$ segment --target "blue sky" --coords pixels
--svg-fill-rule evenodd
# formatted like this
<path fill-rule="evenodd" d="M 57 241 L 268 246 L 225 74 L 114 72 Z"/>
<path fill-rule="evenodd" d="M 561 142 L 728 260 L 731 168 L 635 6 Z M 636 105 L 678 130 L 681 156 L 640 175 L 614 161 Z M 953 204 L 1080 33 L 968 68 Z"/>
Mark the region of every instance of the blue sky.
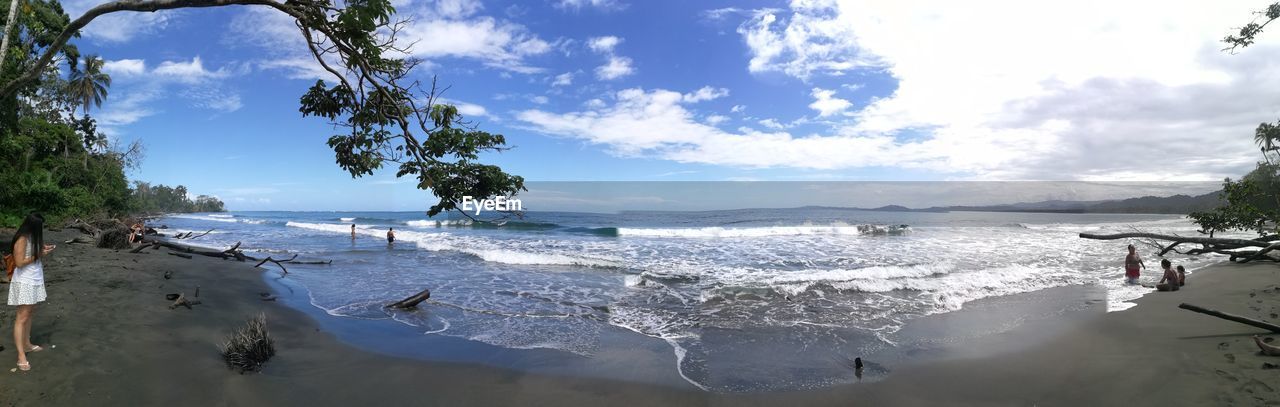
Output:
<path fill-rule="evenodd" d="M 1205 181 L 1243 174 L 1257 158 L 1250 140 L 1253 125 L 1280 116 L 1272 66 L 1280 53 L 1270 37 L 1237 56 L 1218 52 L 1217 38 L 1248 20 L 1253 2 L 1211 4 L 1154 2 L 1158 7 L 1079 3 L 1057 11 L 1058 19 L 1026 18 L 1042 11 L 1016 1 L 979 7 L 948 3 L 895 5 L 848 0 L 702 1 L 560 0 L 512 2 L 469 0 L 397 0 L 400 16 L 413 18 L 404 37 L 417 42 L 410 53 L 427 62 L 414 73 L 451 87 L 444 96 L 484 129 L 506 135 L 514 149 L 484 159 L 532 181 L 685 181 L 970 180 Z M 187 185 L 192 192 L 217 195 L 236 210 L 424 209 L 430 197 L 390 171 L 355 180 L 335 166 L 325 141 L 334 131 L 324 120 L 300 117 L 297 99 L 320 76 L 289 19 L 264 7 L 230 7 L 105 16 L 91 24 L 77 42 L 83 52 L 102 54 L 115 81 L 102 108 L 92 112 L 106 132 L 121 141 L 143 140 L 147 159 L 130 177 L 157 183 Z M 96 2 L 72 0 L 66 5 L 73 18 Z"/>

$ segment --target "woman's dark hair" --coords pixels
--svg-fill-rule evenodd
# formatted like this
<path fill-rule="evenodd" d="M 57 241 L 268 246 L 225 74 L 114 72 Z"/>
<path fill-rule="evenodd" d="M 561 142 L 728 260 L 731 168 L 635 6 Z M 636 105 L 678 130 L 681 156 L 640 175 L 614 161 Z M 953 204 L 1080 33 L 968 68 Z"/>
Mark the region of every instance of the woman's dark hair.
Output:
<path fill-rule="evenodd" d="M 44 247 L 43 240 L 44 218 L 38 213 L 32 213 L 27 216 L 14 235 L 10 246 L 16 254 L 16 246 L 19 238 L 25 236 L 31 244 L 33 252 L 28 254 L 38 260 Z"/>
<path fill-rule="evenodd" d="M 1167 259 L 1162 259 L 1161 263 L 1162 267 L 1167 268 L 1171 266 L 1171 262 Z"/>

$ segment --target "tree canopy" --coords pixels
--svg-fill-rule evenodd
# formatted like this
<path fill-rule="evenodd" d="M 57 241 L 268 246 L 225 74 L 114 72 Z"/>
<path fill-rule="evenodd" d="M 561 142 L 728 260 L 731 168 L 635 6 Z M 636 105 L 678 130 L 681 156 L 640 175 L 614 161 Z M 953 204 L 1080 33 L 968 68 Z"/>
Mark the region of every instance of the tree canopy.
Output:
<path fill-rule="evenodd" d="M 44 46 L 33 61 L 14 64 L 8 68 L 17 74 L 5 78 L 0 93 L 6 99 L 34 88 L 57 54 L 74 61 L 77 53 L 67 42 L 98 16 L 120 12 L 156 12 L 165 10 L 243 5 L 268 7 L 291 17 L 317 64 L 333 76 L 332 82 L 318 81 L 299 98 L 301 115 L 323 117 L 344 130 L 328 137 L 328 145 L 334 150 L 336 164 L 355 177 L 369 175 L 389 163 L 396 165 L 396 177 L 415 176 L 418 188 L 430 190 L 439 200 L 428 209 L 429 216 L 457 208 L 464 196 L 482 197 L 511 196 L 525 190 L 523 178 L 504 172 L 500 167 L 479 163 L 481 155 L 508 149 L 504 136 L 481 131 L 463 119 L 454 106 L 438 103 L 439 92 L 433 79 L 428 87 L 413 76 L 420 60 L 396 57 L 407 54 L 408 46 L 396 39 L 406 22 L 395 18 L 395 10 L 389 0 L 360 0 L 339 2 L 324 0 L 119 0 L 97 5 L 75 20 L 56 20 L 62 24 L 43 31 L 39 37 Z"/>

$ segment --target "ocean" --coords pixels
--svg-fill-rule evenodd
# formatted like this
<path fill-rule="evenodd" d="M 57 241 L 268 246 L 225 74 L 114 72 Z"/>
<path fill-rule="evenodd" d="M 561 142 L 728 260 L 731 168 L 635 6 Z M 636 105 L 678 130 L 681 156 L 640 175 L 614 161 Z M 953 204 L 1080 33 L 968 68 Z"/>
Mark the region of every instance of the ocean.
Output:
<path fill-rule="evenodd" d="M 1106 310 L 1121 311 L 1152 289 L 1122 284 L 1126 241 L 1096 241 L 1077 238 L 1078 232 L 1122 232 L 1136 229 L 1159 233 L 1195 234 L 1195 227 L 1181 215 L 1054 214 L 966 212 L 930 213 L 801 208 L 676 212 L 567 213 L 530 211 L 524 218 L 480 223 L 455 217 L 428 220 L 422 212 L 239 212 L 171 215 L 151 222 L 168 233 L 215 231 L 186 243 L 222 248 L 239 241 L 245 251 L 273 255 L 299 253 L 300 259 L 332 260 L 332 265 L 289 265 L 288 279 L 306 288 L 310 305 L 337 319 L 394 321 L 427 335 L 445 336 L 507 349 L 544 349 L 590 358 L 599 350 L 602 332 L 618 330 L 666 342 L 675 358 L 674 372 L 695 387 L 722 392 L 790 390 L 822 387 L 846 381 L 847 370 L 834 355 L 857 355 L 895 346 L 904 339 L 898 332 L 913 319 L 959 310 L 972 301 L 1065 286 L 1088 285 L 1105 293 Z M 432 298 L 416 311 L 390 311 L 382 306 L 427 288 Z M 1223 260 L 1222 256 L 1176 257 L 1170 258 L 1192 271 Z M 1145 246 L 1144 284 L 1160 278 L 1158 258 Z M 779 372 L 778 359 L 804 371 Z M 395 228 L 395 244 L 384 240 L 388 228 Z M 353 223 L 358 236 L 349 237 Z"/>

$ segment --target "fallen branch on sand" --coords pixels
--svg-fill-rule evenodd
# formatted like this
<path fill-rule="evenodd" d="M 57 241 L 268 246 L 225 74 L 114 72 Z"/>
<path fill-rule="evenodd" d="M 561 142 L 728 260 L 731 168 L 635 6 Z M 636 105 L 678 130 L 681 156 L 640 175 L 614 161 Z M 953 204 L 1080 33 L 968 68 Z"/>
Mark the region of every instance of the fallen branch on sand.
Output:
<path fill-rule="evenodd" d="M 63 242 L 66 244 L 92 244 L 95 242 L 90 239 L 86 239 L 82 237 L 77 237 Z"/>
<path fill-rule="evenodd" d="M 430 297 L 430 293 L 429 289 L 424 289 L 424 290 L 400 301 L 387 305 L 386 308 L 407 309 L 416 308 L 417 305 Z"/>
<path fill-rule="evenodd" d="M 287 269 L 281 263 L 293 261 L 298 256 L 295 253 L 292 257 L 286 260 L 276 260 L 269 256 L 258 263 L 253 267 L 259 267 L 266 262 L 270 262 L 274 263 L 281 268 L 281 269 L 286 276 L 288 273 Z"/>
<path fill-rule="evenodd" d="M 198 300 L 190 300 L 186 298 L 184 294 L 180 294 L 168 308 L 172 310 L 180 306 L 186 307 L 188 309 L 192 309 L 192 305 L 199 305 L 201 302 Z"/>
<path fill-rule="evenodd" d="M 1280 333 L 1280 326 L 1257 320 L 1209 309 L 1186 303 L 1182 303 L 1177 307 L 1179 308 L 1220 318 L 1268 330 L 1276 333 Z"/>
<path fill-rule="evenodd" d="M 100 231 L 98 228 L 86 222 L 81 219 L 76 219 L 65 226 L 69 228 L 74 228 L 79 230 L 83 233 L 88 234 L 92 236 L 96 236 Z"/>
<path fill-rule="evenodd" d="M 1280 239 L 1280 235 L 1263 236 L 1255 239 L 1246 239 L 1180 236 L 1140 232 L 1129 233 L 1107 234 L 1079 233 L 1080 238 L 1099 240 L 1111 240 L 1140 238 L 1171 242 L 1167 245 L 1153 244 L 1161 250 L 1157 255 L 1162 256 L 1171 251 L 1176 253 L 1188 255 L 1197 255 L 1215 253 L 1230 256 L 1230 261 L 1238 263 L 1246 263 L 1257 260 L 1268 260 L 1280 262 L 1280 257 L 1267 255 L 1280 248 L 1280 242 L 1271 243 Z M 1177 246 L 1188 243 L 1201 245 L 1201 247 L 1182 251 L 1177 250 Z M 1240 250 L 1253 248 L 1256 250 Z"/>

